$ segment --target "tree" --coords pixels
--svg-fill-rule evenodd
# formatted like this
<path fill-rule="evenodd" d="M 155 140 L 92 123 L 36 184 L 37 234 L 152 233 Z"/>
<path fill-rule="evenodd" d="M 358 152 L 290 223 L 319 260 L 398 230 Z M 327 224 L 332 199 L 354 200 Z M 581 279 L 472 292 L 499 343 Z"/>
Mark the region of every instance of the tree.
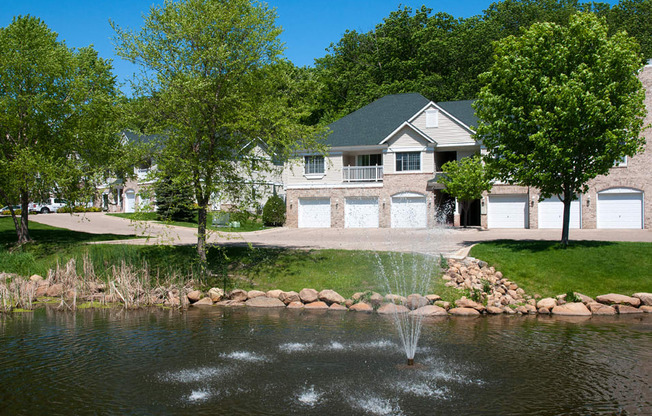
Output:
<path fill-rule="evenodd" d="M 443 174 L 441 178 L 441 182 L 445 187 L 442 191 L 459 200 L 461 211 L 465 213 L 464 226 L 469 224 L 469 216 L 471 204 L 474 200 L 482 198 L 483 192 L 491 190 L 492 184 L 492 178 L 485 168 L 484 161 L 478 156 L 464 158 L 458 161 L 452 161 L 445 163 L 442 167 Z"/>
<path fill-rule="evenodd" d="M 310 147 L 313 131 L 297 123 L 304 116 L 301 104 L 294 101 L 292 79 L 281 59 L 282 46 L 279 37 L 281 29 L 275 26 L 275 12 L 265 5 L 247 0 L 188 0 L 175 2 L 166 0 L 163 5 L 152 7 L 139 32 L 124 30 L 112 22 L 118 54 L 143 66 L 143 77 L 137 81 L 137 93 L 145 97 L 143 111 L 151 122 L 147 130 L 165 137 L 156 160 L 159 174 L 172 176 L 176 183 L 192 184 L 195 201 L 198 205 L 198 229 L 197 252 L 201 261 L 206 262 L 206 232 L 207 210 L 211 196 L 219 194 L 236 195 L 246 191 L 250 176 L 266 166 L 250 153 L 252 139 L 261 140 L 276 157 L 288 156 L 296 146 Z"/>
<path fill-rule="evenodd" d="M 113 122 L 117 119 L 116 102 L 118 95 L 110 63 L 100 58 L 91 47 L 73 50 L 57 39 L 57 34 L 51 31 L 42 20 L 29 16 L 14 17 L 10 26 L 0 29 L 0 200 L 10 206 L 19 202 L 22 208 L 20 218 L 11 211 L 20 245 L 30 240 L 28 222 L 28 204 L 31 199 L 43 199 L 52 193 L 77 200 L 89 198 L 94 183 L 101 179 L 106 168 L 117 156 L 115 151 L 121 145 Z"/>
<path fill-rule="evenodd" d="M 159 219 L 166 221 L 193 221 L 194 214 L 192 209 L 193 201 L 193 189 L 188 183 L 173 183 L 174 178 L 168 177 L 159 177 L 154 184 L 153 188 L 156 198 L 156 209 Z"/>
<path fill-rule="evenodd" d="M 275 194 L 268 199 L 264 206 L 262 216 L 263 224 L 267 226 L 281 226 L 285 223 L 286 215 L 286 205 L 282 198 Z"/>
<path fill-rule="evenodd" d="M 581 13 L 571 17 L 567 27 L 551 23 L 535 24 L 520 37 L 508 37 L 497 43 L 495 62 L 489 72 L 482 74 L 483 87 L 475 106 L 479 121 L 477 135 L 488 149 L 487 161 L 495 168 L 501 180 L 539 188 L 542 198 L 559 195 L 564 204 L 563 228 L 561 242 L 567 246 L 568 240 L 571 201 L 588 190 L 587 182 L 598 175 L 605 175 L 618 159 L 633 155 L 642 149 L 644 139 L 639 137 L 645 113 L 644 92 L 636 74 L 642 64 L 636 41 L 621 32 L 608 37 L 605 21 L 591 14 Z"/>

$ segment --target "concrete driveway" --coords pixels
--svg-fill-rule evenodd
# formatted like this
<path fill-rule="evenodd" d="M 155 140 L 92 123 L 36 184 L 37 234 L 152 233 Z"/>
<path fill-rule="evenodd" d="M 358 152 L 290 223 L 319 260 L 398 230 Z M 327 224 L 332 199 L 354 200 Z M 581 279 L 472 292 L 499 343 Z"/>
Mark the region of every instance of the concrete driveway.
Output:
<path fill-rule="evenodd" d="M 244 233 L 211 232 L 209 242 L 219 244 L 251 244 L 258 247 L 313 248 L 390 251 L 411 251 L 435 254 L 465 256 L 472 245 L 478 242 L 502 239 L 527 240 L 560 240 L 561 230 L 539 230 L 503 229 L 481 230 L 477 228 L 461 229 L 443 228 L 428 230 L 420 229 L 311 229 L 277 228 L 268 230 Z M 87 213 L 85 214 L 44 214 L 29 216 L 32 221 L 63 228 L 97 234 L 108 233 L 148 237 L 116 241 L 114 243 L 147 244 L 172 244 L 183 245 L 196 243 L 196 229 L 166 225 L 149 222 L 137 222 L 100 213 Z M 652 242 L 652 230 L 570 230 L 570 240 L 623 241 Z"/>

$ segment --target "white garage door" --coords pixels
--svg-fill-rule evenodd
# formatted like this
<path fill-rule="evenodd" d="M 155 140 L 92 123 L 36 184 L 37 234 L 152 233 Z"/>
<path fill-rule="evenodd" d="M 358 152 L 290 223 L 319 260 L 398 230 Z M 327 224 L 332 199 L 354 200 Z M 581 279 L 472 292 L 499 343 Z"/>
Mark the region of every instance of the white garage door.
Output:
<path fill-rule="evenodd" d="M 563 216 L 564 204 L 557 196 L 553 196 L 538 203 L 538 228 L 552 228 L 561 229 L 563 224 Z M 571 202 L 570 223 L 570 228 L 579 229 L 581 224 L 580 217 L 580 199 Z"/>
<path fill-rule="evenodd" d="M 299 211 L 298 228 L 329 228 L 331 225 L 331 211 L 330 198 L 299 198 Z"/>
<path fill-rule="evenodd" d="M 392 197 L 391 214 L 391 228 L 427 228 L 427 220 L 426 197 L 418 194 L 400 194 Z"/>
<path fill-rule="evenodd" d="M 639 229 L 643 228 L 643 219 L 642 215 L 643 209 L 643 192 L 619 188 L 598 193 L 597 212 L 597 228 L 635 229 Z"/>
<path fill-rule="evenodd" d="M 135 191 L 131 190 L 127 190 L 126 193 L 125 209 L 125 213 L 131 213 L 135 212 Z"/>
<path fill-rule="evenodd" d="M 345 199 L 345 228 L 378 228 L 379 224 L 379 213 L 378 198 L 349 197 Z"/>
<path fill-rule="evenodd" d="M 488 228 L 525 228 L 527 213 L 527 194 L 512 194 L 510 195 L 490 195 L 488 205 Z"/>

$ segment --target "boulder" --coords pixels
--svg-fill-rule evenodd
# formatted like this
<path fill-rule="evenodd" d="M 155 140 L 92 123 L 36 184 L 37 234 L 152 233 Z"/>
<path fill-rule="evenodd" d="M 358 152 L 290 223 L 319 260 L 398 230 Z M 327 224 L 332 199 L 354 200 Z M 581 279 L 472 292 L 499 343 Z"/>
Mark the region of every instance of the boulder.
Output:
<path fill-rule="evenodd" d="M 236 300 L 224 300 L 219 302 L 218 302 L 214 305 L 216 306 L 235 307 L 241 307 L 245 306 L 245 302 L 244 301 Z"/>
<path fill-rule="evenodd" d="M 273 289 L 275 290 L 270 290 L 266 292 L 267 297 L 280 299 L 279 297 L 282 292 L 283 294 L 283 291 L 278 289 Z"/>
<path fill-rule="evenodd" d="M 515 309 L 517 313 L 526 314 L 528 314 L 528 310 L 525 306 L 521 305 L 520 305 Z"/>
<path fill-rule="evenodd" d="M 190 302 L 190 303 L 194 303 L 202 299 L 202 295 L 201 291 L 197 290 L 193 290 L 187 294 L 187 297 Z"/>
<path fill-rule="evenodd" d="M 503 309 L 504 313 L 512 315 L 517 313 L 516 312 L 516 311 L 510 307 L 508 306 L 504 306 Z"/>
<path fill-rule="evenodd" d="M 350 311 L 363 312 L 369 313 L 373 311 L 373 310 L 372 306 L 364 302 L 360 302 L 353 305 L 349 308 Z"/>
<path fill-rule="evenodd" d="M 334 303 L 330 305 L 329 310 L 338 311 L 346 311 L 348 310 L 347 307 L 338 303 Z"/>
<path fill-rule="evenodd" d="M 180 301 L 179 297 L 175 296 L 172 296 L 167 299 L 164 303 L 165 306 L 176 307 L 180 306 Z M 117 301 L 117 299 L 107 299 L 112 295 L 108 295 L 105 300 L 112 303 L 113 302 Z"/>
<path fill-rule="evenodd" d="M 345 299 L 335 291 L 328 289 L 326 290 L 322 290 L 318 295 L 320 300 L 330 305 L 335 303 L 339 304 L 344 303 Z"/>
<path fill-rule="evenodd" d="M 572 316 L 591 316 L 591 311 L 581 302 L 576 302 L 572 303 L 567 303 L 563 305 L 554 306 L 551 312 L 553 315 Z"/>
<path fill-rule="evenodd" d="M 224 292 L 222 289 L 214 287 L 215 288 L 211 288 L 208 292 L 208 296 L 210 297 L 213 302 L 217 302 L 221 301 L 224 297 Z"/>
<path fill-rule="evenodd" d="M 644 311 L 643 311 L 638 308 L 632 306 L 617 304 L 619 305 L 615 305 L 615 307 L 616 311 L 620 314 L 635 314 L 644 313 Z"/>
<path fill-rule="evenodd" d="M 430 302 L 428 303 L 434 304 L 434 302 L 441 300 L 441 297 L 439 295 L 433 294 L 430 294 L 425 296 L 425 298 Z"/>
<path fill-rule="evenodd" d="M 467 298 L 463 296 L 463 297 L 455 301 L 455 306 L 459 308 L 468 308 L 479 309 L 483 308 L 483 306 L 472 300 L 468 299 Z"/>
<path fill-rule="evenodd" d="M 557 302 L 554 298 L 548 297 L 549 298 L 544 298 L 540 300 L 536 303 L 537 308 L 545 308 L 550 310 L 556 306 L 557 306 Z"/>
<path fill-rule="evenodd" d="M 289 303 L 287 306 L 288 309 L 302 309 L 304 308 L 304 304 L 301 302 L 299 301 L 296 301 Z"/>
<path fill-rule="evenodd" d="M 33 282 L 37 282 L 43 280 L 43 277 L 37 274 L 34 274 L 30 276 L 29 280 Z"/>
<path fill-rule="evenodd" d="M 467 307 L 455 307 L 457 308 L 453 308 L 448 311 L 451 315 L 460 316 L 479 316 L 480 314 L 476 309 Z"/>
<path fill-rule="evenodd" d="M 278 299 L 286 305 L 288 305 L 293 302 L 299 302 L 302 300 L 301 299 L 298 293 L 294 291 L 284 292 L 283 291 L 279 294 Z"/>
<path fill-rule="evenodd" d="M 576 292 L 574 292 L 575 296 L 579 298 L 583 304 L 584 303 L 586 305 L 590 303 L 594 303 L 595 301 L 594 299 L 590 297 L 580 293 Z"/>
<path fill-rule="evenodd" d="M 414 310 L 409 312 L 410 315 L 431 316 L 447 316 L 448 312 L 443 308 L 438 306 L 432 305 L 426 305 Z"/>
<path fill-rule="evenodd" d="M 504 312 L 502 308 L 494 306 L 490 306 L 486 308 L 488 314 L 496 315 L 501 314 Z"/>
<path fill-rule="evenodd" d="M 229 292 L 228 299 L 234 301 L 239 302 L 243 302 L 247 300 L 248 296 L 247 292 L 243 290 L 239 289 L 236 289 Z"/>
<path fill-rule="evenodd" d="M 324 302 L 320 301 L 316 301 L 304 305 L 304 309 L 317 310 L 325 310 L 329 308 L 327 304 Z"/>
<path fill-rule="evenodd" d="M 63 284 L 59 283 L 51 285 L 50 285 L 46 292 L 46 295 L 50 297 L 58 297 L 62 295 L 63 291 Z"/>
<path fill-rule="evenodd" d="M 363 292 L 357 292 L 353 294 L 351 298 L 354 302 L 358 302 L 359 301 L 364 297 L 365 293 Z"/>
<path fill-rule="evenodd" d="M 427 305 L 429 304 L 429 301 L 423 296 L 419 294 L 410 294 L 407 298 L 407 306 L 409 309 L 414 310 Z"/>
<path fill-rule="evenodd" d="M 193 307 L 198 306 L 212 306 L 213 304 L 213 302 L 210 297 L 205 297 L 198 300 L 193 303 L 192 304 Z"/>
<path fill-rule="evenodd" d="M 261 291 L 257 290 L 252 290 L 247 293 L 248 299 L 253 299 L 259 297 L 266 297 L 266 292 Z"/>
<path fill-rule="evenodd" d="M 49 282 L 46 280 L 41 280 L 36 282 L 37 285 L 35 293 L 35 297 L 41 297 L 46 295 L 49 287 Z"/>
<path fill-rule="evenodd" d="M 641 302 L 640 298 L 633 297 L 617 294 L 608 294 L 602 295 L 596 297 L 597 302 L 609 305 L 619 305 L 619 304 L 631 306 L 636 307 L 640 306 Z"/>
<path fill-rule="evenodd" d="M 443 308 L 447 310 L 450 309 L 450 302 L 444 301 L 435 301 L 435 305 Z"/>
<path fill-rule="evenodd" d="M 646 305 L 644 305 L 639 308 L 639 309 L 646 313 L 652 313 L 652 306 Z"/>
<path fill-rule="evenodd" d="M 283 308 L 287 305 L 280 300 L 275 298 L 269 298 L 265 296 L 257 296 L 250 299 L 245 302 L 246 306 L 252 307 L 263 308 Z"/>
<path fill-rule="evenodd" d="M 537 314 L 537 309 L 535 306 L 528 304 L 526 304 L 525 307 L 527 311 L 528 314 L 533 315 Z"/>
<path fill-rule="evenodd" d="M 354 303 L 355 302 L 351 299 L 346 299 L 344 305 L 348 308 L 350 308 Z"/>
<path fill-rule="evenodd" d="M 603 304 L 596 302 L 592 302 L 594 303 L 589 303 L 587 306 L 593 315 L 615 315 L 616 313 L 616 309 L 611 306 Z"/>
<path fill-rule="evenodd" d="M 640 293 L 633 293 L 632 297 L 640 299 L 642 305 L 651 306 L 652 306 L 652 293 L 646 293 L 642 292 Z"/>
<path fill-rule="evenodd" d="M 387 294 L 385 297 L 385 301 L 391 303 L 402 305 L 404 305 L 407 303 L 407 299 L 403 296 L 392 294 Z"/>
<path fill-rule="evenodd" d="M 550 313 L 550 309 L 548 308 L 542 307 L 538 309 L 538 313 L 544 315 L 549 315 Z"/>
<path fill-rule="evenodd" d="M 310 303 L 318 301 L 319 298 L 318 293 L 316 290 L 307 288 L 303 288 L 299 293 L 300 300 L 305 303 Z"/>
<path fill-rule="evenodd" d="M 373 292 L 369 299 L 369 301 L 373 307 L 378 307 L 382 304 L 383 300 L 383 296 L 376 292 Z"/>
<path fill-rule="evenodd" d="M 387 314 L 408 313 L 409 309 L 405 306 L 403 305 L 399 305 L 391 303 L 386 303 L 379 307 L 377 311 L 380 314 Z"/>

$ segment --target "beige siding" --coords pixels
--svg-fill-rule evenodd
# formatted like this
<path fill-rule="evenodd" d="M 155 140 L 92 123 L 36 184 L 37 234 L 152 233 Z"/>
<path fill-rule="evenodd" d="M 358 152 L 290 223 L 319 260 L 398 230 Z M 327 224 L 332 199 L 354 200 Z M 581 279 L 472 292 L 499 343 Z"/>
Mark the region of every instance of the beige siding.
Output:
<path fill-rule="evenodd" d="M 407 148 L 421 147 L 425 147 L 428 143 L 427 141 L 412 129 L 406 126 L 401 129 L 389 139 L 387 143 L 390 149 Z"/>
<path fill-rule="evenodd" d="M 319 186 L 317 185 L 337 184 L 342 183 L 342 155 L 331 155 L 326 157 L 325 158 L 325 175 L 320 178 L 311 178 L 304 176 L 304 158 L 296 159 L 286 166 L 284 174 L 285 185 L 312 185 Z"/>
<path fill-rule="evenodd" d="M 419 148 L 426 148 L 428 142 L 421 136 L 408 127 L 404 127 L 391 138 L 388 142 L 389 152 L 385 153 L 383 158 L 384 174 L 396 173 L 395 166 L 395 152 L 408 151 L 414 151 Z M 421 171 L 411 173 L 434 173 L 434 149 L 428 148 L 421 152 Z"/>
<path fill-rule="evenodd" d="M 438 123 L 438 127 L 428 128 L 426 126 L 426 114 L 424 110 L 412 122 L 413 125 L 437 142 L 438 145 L 463 145 L 476 144 L 470 133 L 444 114 L 442 111 L 439 111 Z"/>

